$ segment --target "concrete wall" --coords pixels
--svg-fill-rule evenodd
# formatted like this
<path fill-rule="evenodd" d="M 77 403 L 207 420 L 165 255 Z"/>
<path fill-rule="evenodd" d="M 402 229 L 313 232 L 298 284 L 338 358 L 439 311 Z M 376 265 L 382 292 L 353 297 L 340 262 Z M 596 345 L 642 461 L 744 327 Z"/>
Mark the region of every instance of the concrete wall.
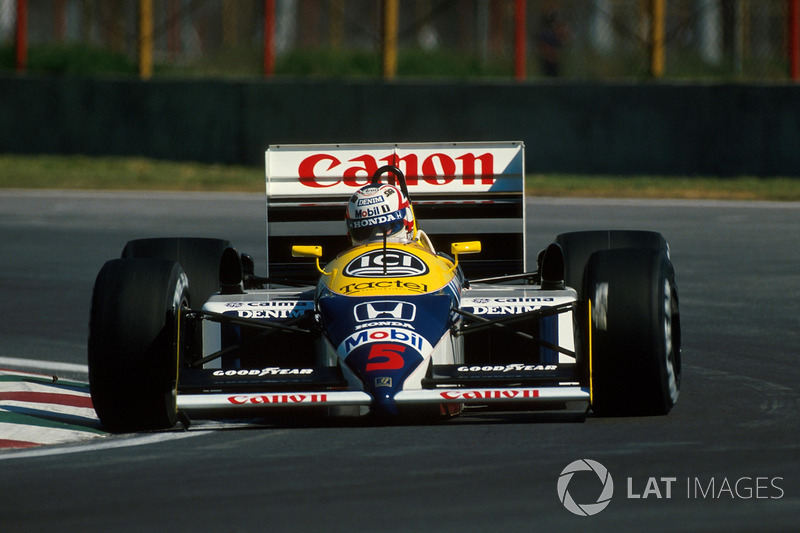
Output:
<path fill-rule="evenodd" d="M 165 159 L 262 165 L 264 149 L 270 144 L 330 142 L 384 142 L 482 140 L 523 140 L 526 145 L 527 172 L 698 175 L 800 175 L 800 86 L 618 84 L 559 83 L 555 84 L 379 82 L 375 81 L 154 81 L 0 76 L 0 153 L 119 155 L 138 155 Z"/>

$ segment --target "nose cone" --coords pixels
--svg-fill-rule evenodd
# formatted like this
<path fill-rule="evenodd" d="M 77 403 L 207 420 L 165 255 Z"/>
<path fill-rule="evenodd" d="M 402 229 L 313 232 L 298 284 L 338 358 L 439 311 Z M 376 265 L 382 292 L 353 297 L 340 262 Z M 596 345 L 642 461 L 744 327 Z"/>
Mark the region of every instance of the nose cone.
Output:
<path fill-rule="evenodd" d="M 416 377 L 432 356 L 433 348 L 452 325 L 451 312 L 454 296 L 446 292 L 413 296 L 396 295 L 344 296 L 328 291 L 321 291 L 317 302 L 320 312 L 320 319 L 328 339 L 335 348 L 340 361 L 359 379 L 364 390 L 374 398 L 373 411 L 381 414 L 392 415 L 399 413 L 394 398 L 399 391 L 409 388 L 418 388 L 422 385 Z M 413 383 L 408 381 L 414 375 Z"/>
<path fill-rule="evenodd" d="M 354 347 L 345 360 L 350 369 L 361 379 L 367 392 L 374 398 L 373 410 L 379 414 L 396 415 L 397 411 L 394 399 L 395 394 L 402 389 L 406 380 L 424 360 L 419 348 L 425 349 L 426 340 L 411 331 L 390 328 L 371 331 L 364 337 L 374 341 Z"/>

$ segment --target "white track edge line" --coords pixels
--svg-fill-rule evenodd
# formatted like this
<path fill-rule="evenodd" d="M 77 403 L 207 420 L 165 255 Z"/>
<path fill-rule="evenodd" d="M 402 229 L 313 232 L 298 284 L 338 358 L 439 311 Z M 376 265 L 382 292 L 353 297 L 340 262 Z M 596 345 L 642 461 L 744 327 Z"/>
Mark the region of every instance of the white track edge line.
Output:
<path fill-rule="evenodd" d="M 165 442 L 208 434 L 214 432 L 207 430 L 189 432 L 152 434 L 140 436 L 127 437 L 113 437 L 109 440 L 105 440 L 101 442 L 93 441 L 87 444 L 80 444 L 64 446 L 54 445 L 39 449 L 30 449 L 0 453 L 0 461 L 5 460 L 63 455 L 87 452 L 123 448 Z"/>
<path fill-rule="evenodd" d="M 51 361 L 0 356 L 0 366 L 4 366 L 15 367 L 12 369 L 34 369 L 39 370 L 73 372 L 88 375 L 88 365 Z"/>

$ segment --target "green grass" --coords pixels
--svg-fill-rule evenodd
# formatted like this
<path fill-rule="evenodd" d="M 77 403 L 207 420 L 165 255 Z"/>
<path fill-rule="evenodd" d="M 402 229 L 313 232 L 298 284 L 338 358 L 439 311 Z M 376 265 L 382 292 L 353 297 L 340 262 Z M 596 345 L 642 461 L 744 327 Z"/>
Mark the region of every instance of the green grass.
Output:
<path fill-rule="evenodd" d="M 147 190 L 228 191 L 264 191 L 264 169 L 252 167 L 202 164 L 191 162 L 173 162 L 142 158 L 69 156 L 25 156 L 0 154 L 0 188 L 48 189 Z"/>
<path fill-rule="evenodd" d="M 800 178 L 782 177 L 763 178 L 747 176 L 726 178 L 711 177 L 661 176 L 585 176 L 562 175 L 528 175 L 525 183 L 528 194 L 539 196 L 566 196 L 638 198 L 714 199 L 745 200 L 800 201 Z"/>
<path fill-rule="evenodd" d="M 0 188 L 39 189 L 206 191 L 264 192 L 264 171 L 262 167 L 212 165 L 189 162 L 176 162 L 139 158 L 72 156 L 28 156 L 0 154 Z M 526 187 L 528 194 L 535 196 L 575 197 L 656 198 L 754 200 L 800 201 L 800 178 L 777 177 L 773 178 L 742 177 L 732 178 L 697 177 L 618 176 L 548 175 L 535 174 L 527 176 Z"/>

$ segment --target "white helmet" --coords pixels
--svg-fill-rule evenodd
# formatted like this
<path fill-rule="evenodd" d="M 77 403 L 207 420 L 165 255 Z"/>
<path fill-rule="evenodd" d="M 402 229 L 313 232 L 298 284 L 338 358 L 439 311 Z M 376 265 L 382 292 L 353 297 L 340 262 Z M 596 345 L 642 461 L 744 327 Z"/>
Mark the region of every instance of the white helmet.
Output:
<path fill-rule="evenodd" d="M 358 245 L 373 241 L 382 241 L 385 237 L 388 242 L 409 242 L 415 238 L 415 223 L 412 209 L 408 200 L 398 187 L 388 184 L 373 184 L 361 188 L 352 195 L 348 203 L 346 215 L 346 221 L 350 238 L 353 245 Z"/>

